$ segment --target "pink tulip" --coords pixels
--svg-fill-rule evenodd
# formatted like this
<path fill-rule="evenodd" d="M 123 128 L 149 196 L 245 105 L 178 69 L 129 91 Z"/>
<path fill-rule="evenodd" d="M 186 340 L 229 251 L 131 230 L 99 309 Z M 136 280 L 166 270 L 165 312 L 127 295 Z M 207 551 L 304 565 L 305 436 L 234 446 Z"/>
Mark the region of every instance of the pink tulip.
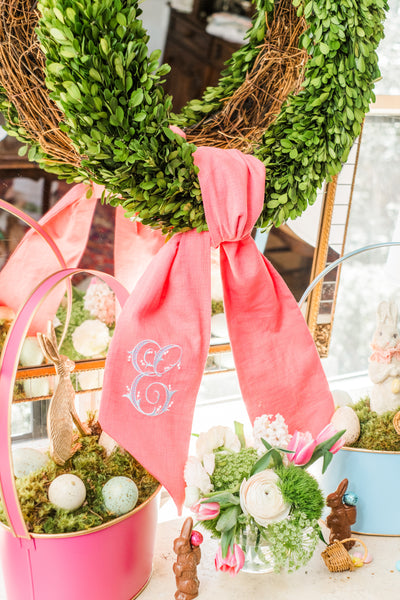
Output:
<path fill-rule="evenodd" d="M 328 440 L 335 435 L 337 431 L 333 425 L 330 422 L 318 435 L 316 439 L 317 446 L 318 445 Z M 334 455 L 338 450 L 344 446 L 345 442 L 343 435 L 329 450 Z"/>
<path fill-rule="evenodd" d="M 244 564 L 245 560 L 245 556 L 243 551 L 239 545 L 234 544 L 233 553 L 229 545 L 227 555 L 225 558 L 222 555 L 222 550 L 220 545 L 215 558 L 215 565 L 216 569 L 225 572 L 229 572 L 233 576 L 237 574 L 242 568 Z"/>
<path fill-rule="evenodd" d="M 302 432 L 296 431 L 289 442 L 287 449 L 293 451 L 293 453 L 287 453 L 288 460 L 298 466 L 302 466 L 308 463 L 310 460 L 317 444 L 316 440 L 314 440 L 309 432 Z"/>
<path fill-rule="evenodd" d="M 220 511 L 220 504 L 213 502 L 205 503 L 200 500 L 191 506 L 191 510 L 195 513 L 199 521 L 211 520 L 215 518 L 219 515 Z"/>

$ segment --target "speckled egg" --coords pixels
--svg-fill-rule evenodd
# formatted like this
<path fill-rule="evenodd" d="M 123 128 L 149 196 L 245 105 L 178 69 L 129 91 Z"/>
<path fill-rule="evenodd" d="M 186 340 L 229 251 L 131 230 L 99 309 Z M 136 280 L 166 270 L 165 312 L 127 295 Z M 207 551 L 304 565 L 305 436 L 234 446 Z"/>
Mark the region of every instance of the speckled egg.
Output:
<path fill-rule="evenodd" d="M 55 478 L 50 485 L 48 492 L 48 496 L 51 503 L 57 507 L 69 511 L 73 511 L 79 508 L 85 500 L 86 496 L 86 489 L 84 483 L 78 476 L 71 474 L 64 474 Z"/>
<path fill-rule="evenodd" d="M 345 429 L 346 430 L 343 436 L 345 441 L 345 445 L 347 446 L 355 442 L 358 438 L 360 434 L 360 424 L 358 416 L 350 406 L 340 406 L 335 412 L 331 420 L 331 422 L 337 431 Z"/>
<path fill-rule="evenodd" d="M 49 460 L 48 456 L 39 450 L 32 448 L 16 448 L 12 450 L 14 472 L 15 476 L 20 478 L 29 475 L 29 474 L 38 470 L 45 466 Z"/>
<path fill-rule="evenodd" d="M 105 507 L 111 513 L 119 516 L 125 514 L 134 508 L 138 499 L 138 490 L 136 484 L 129 478 L 122 476 L 112 477 L 103 487 L 102 492 Z"/>

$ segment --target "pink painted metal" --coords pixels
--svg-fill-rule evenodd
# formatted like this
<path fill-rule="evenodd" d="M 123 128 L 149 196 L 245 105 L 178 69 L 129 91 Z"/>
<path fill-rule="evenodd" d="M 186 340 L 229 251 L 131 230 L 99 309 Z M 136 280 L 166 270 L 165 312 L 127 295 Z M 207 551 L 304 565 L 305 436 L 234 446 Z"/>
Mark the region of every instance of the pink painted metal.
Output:
<path fill-rule="evenodd" d="M 2 499 L 9 521 L 9 527 L 0 524 L 0 552 L 8 600 L 68 600 L 72 597 L 76 600 L 130 600 L 138 594 L 146 584 L 151 574 L 157 519 L 157 492 L 144 504 L 130 513 L 104 526 L 84 532 L 61 535 L 30 534 L 27 530 L 21 511 L 15 486 L 10 449 L 9 430 L 12 394 L 20 347 L 36 310 L 45 296 L 60 282 L 76 273 L 84 272 L 80 269 L 63 269 L 50 276 L 37 287 L 19 311 L 5 343 L 0 370 L 0 487 Z M 84 271 L 105 281 L 113 289 L 122 307 L 128 296 L 126 289 L 110 275 L 95 271 Z"/>

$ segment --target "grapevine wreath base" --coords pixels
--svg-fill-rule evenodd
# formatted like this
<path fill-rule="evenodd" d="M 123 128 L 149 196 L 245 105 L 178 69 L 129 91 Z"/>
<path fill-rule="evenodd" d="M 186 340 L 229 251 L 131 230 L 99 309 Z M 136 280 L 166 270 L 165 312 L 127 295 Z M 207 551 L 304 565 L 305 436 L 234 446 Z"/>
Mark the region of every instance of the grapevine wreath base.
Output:
<path fill-rule="evenodd" d="M 138 215 L 143 222 L 170 234 L 195 228 L 201 231 L 207 229 L 197 174 L 192 155 L 198 144 L 240 149 L 257 157 L 266 165 L 266 191 L 264 207 L 257 225 L 264 228 L 295 218 L 314 202 L 317 190 L 325 180 L 339 172 L 361 127 L 373 95 L 374 81 L 379 77 L 376 50 L 382 35 L 387 0 L 256 0 L 256 9 L 247 43 L 231 57 L 217 87 L 207 89 L 203 98 L 189 102 L 178 116 L 172 113 L 170 96 L 165 95 L 162 84 L 169 67 L 158 63 L 160 51 L 147 55 L 148 36 L 139 18 L 138 0 L 0 0 L 0 108 L 7 120 L 7 131 L 29 146 L 28 158 L 73 183 L 90 180 L 105 186 L 108 191 L 107 201 L 114 205 L 123 205 L 128 216 Z M 185 128 L 187 140 L 172 132 L 171 123 Z"/>

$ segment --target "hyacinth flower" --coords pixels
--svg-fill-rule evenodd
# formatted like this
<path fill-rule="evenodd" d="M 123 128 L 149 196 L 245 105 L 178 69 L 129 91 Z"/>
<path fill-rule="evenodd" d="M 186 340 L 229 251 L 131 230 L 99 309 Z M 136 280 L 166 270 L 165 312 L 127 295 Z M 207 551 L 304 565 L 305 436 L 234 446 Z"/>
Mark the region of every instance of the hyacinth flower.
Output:
<path fill-rule="evenodd" d="M 322 473 L 325 472 L 332 459 L 334 454 L 344 445 L 344 440 L 342 437 L 345 430 L 337 431 L 332 424 L 328 424 L 318 435 L 314 440 L 309 432 L 304 433 L 297 431 L 294 433 L 286 449 L 290 452 L 287 455 L 289 461 L 298 466 L 306 468 L 308 467 L 321 457 L 323 457 L 323 462 Z"/>
<path fill-rule="evenodd" d="M 232 550 L 230 545 L 228 548 L 226 556 L 224 558 L 221 546 L 219 546 L 215 557 L 215 565 L 216 569 L 221 571 L 226 572 L 233 576 L 237 574 L 242 568 L 244 564 L 245 560 L 245 556 L 243 551 L 241 547 L 237 544 L 233 544 Z"/>

